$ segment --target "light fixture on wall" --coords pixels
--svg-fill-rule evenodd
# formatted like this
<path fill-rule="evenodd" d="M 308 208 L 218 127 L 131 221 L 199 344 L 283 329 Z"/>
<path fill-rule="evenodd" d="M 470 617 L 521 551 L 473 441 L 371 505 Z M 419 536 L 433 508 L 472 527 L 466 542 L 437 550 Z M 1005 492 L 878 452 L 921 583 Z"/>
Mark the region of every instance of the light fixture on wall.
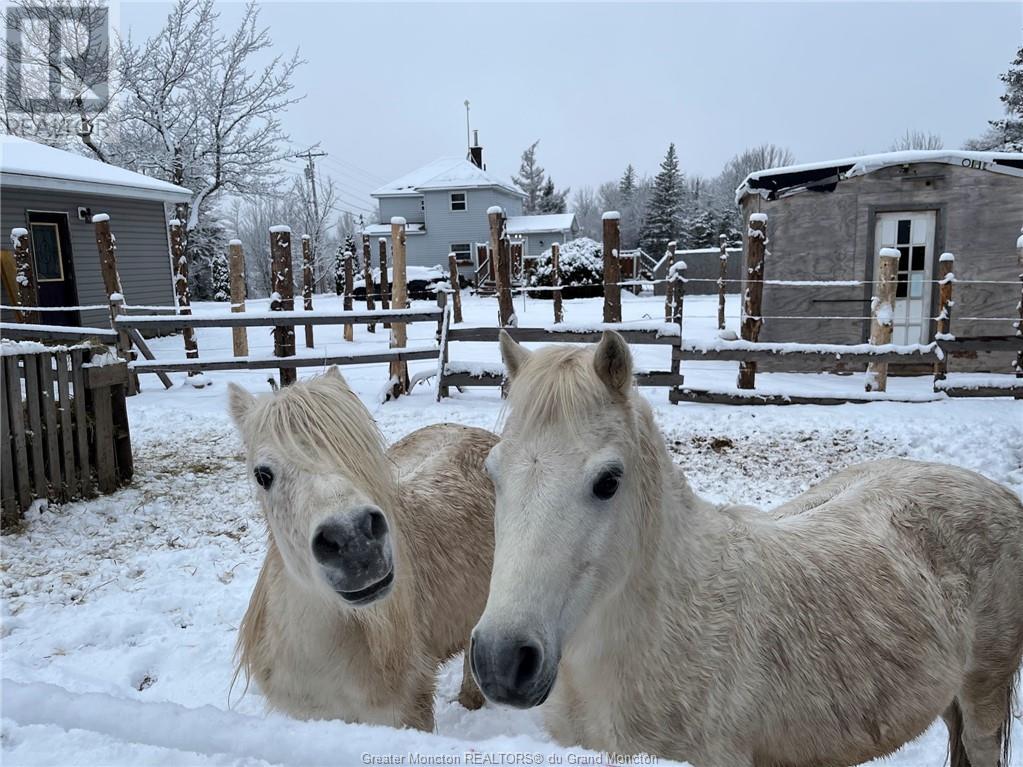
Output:
<path fill-rule="evenodd" d="M 77 211 L 79 220 L 86 221 L 91 221 L 91 208 L 83 206 L 78 206 Z"/>

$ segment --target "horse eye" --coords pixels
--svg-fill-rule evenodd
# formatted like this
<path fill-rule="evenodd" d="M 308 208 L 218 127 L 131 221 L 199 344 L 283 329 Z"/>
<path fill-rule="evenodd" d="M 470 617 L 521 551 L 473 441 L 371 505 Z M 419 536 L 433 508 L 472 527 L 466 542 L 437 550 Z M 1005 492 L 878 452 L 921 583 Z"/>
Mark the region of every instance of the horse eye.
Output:
<path fill-rule="evenodd" d="M 602 500 L 608 500 L 614 496 L 618 489 L 619 485 L 619 473 L 612 471 L 604 471 L 593 485 L 593 494 L 598 498 Z"/>
<path fill-rule="evenodd" d="M 268 490 L 272 484 L 274 476 L 272 470 L 266 466 L 257 466 L 254 470 L 254 475 L 257 482 L 261 487 Z"/>

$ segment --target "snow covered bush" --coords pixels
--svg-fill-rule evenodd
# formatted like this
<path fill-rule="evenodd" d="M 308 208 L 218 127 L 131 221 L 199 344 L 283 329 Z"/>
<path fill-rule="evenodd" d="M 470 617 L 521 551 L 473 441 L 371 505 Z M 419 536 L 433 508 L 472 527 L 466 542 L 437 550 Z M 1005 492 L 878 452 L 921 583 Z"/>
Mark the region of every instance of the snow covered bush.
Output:
<path fill-rule="evenodd" d="M 561 244 L 559 260 L 562 286 L 573 287 L 578 289 L 563 291 L 566 298 L 588 295 L 601 294 L 603 287 L 603 247 L 601 243 L 587 237 L 581 237 Z M 551 287 L 553 274 L 551 249 L 547 249 L 535 262 L 535 266 L 527 276 L 528 286 L 533 287 Z M 537 292 L 536 297 L 551 297 L 550 292 Z"/>

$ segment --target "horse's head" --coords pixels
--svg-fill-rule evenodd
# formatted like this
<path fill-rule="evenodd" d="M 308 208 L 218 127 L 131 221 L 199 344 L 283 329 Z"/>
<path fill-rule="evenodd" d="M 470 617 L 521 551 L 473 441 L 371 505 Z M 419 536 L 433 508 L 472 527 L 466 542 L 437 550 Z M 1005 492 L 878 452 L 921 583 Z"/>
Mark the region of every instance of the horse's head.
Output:
<path fill-rule="evenodd" d="M 370 415 L 335 368 L 331 368 L 325 375 L 302 381 L 259 399 L 237 385 L 229 384 L 230 412 L 246 446 L 249 475 L 288 574 L 342 604 L 361 607 L 383 598 L 392 588 L 395 565 L 393 534 L 380 504 L 387 506 L 393 487 L 393 474 L 384 452 L 382 439 Z"/>
<path fill-rule="evenodd" d="M 511 383 L 506 421 L 501 441 L 491 452 L 485 464 L 496 488 L 495 555 L 487 607 L 473 634 L 471 661 L 478 683 L 488 699 L 521 707 L 542 704 L 553 686 L 563 649 L 595 603 L 619 588 L 627 574 L 626 561 L 638 551 L 639 523 L 632 500 L 639 474 L 631 355 L 623 338 L 610 331 L 595 348 L 550 347 L 530 353 L 502 332 L 501 350 Z"/>

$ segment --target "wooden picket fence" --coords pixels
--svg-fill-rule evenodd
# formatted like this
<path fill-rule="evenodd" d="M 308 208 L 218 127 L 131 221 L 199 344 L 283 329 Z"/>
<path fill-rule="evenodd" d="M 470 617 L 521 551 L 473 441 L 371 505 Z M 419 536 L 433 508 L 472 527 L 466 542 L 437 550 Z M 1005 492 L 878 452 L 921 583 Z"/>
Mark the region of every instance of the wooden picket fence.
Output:
<path fill-rule="evenodd" d="M 2 357 L 2 399 L 0 435 L 4 457 L 2 463 L 2 524 L 6 528 L 17 522 L 35 500 L 68 501 L 112 492 L 132 479 L 133 463 L 125 399 L 129 376 L 126 363 L 114 360 L 105 347 L 76 346 L 34 350 L 7 349 Z"/>

